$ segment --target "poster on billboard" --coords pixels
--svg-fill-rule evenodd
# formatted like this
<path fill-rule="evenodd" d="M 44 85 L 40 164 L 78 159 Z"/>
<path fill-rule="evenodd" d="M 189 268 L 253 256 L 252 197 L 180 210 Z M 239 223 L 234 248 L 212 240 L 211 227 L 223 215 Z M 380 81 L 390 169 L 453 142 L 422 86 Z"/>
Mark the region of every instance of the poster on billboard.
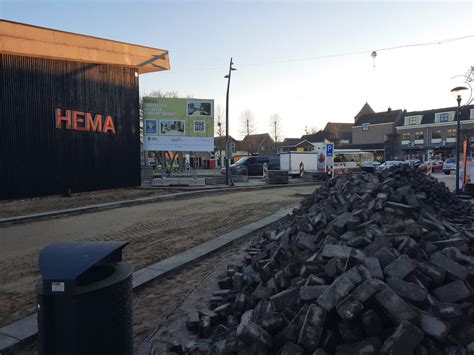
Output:
<path fill-rule="evenodd" d="M 147 151 L 179 151 L 208 152 L 214 150 L 214 101 L 209 99 L 179 98 L 167 98 L 143 97 L 144 141 L 144 149 Z"/>

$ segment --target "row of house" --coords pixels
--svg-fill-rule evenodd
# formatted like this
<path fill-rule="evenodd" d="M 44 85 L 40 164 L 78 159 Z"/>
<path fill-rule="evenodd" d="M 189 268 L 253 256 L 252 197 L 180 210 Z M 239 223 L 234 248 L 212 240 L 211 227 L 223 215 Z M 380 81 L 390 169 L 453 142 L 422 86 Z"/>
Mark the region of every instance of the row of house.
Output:
<path fill-rule="evenodd" d="M 450 107 L 420 111 L 394 110 L 390 108 L 383 112 L 375 112 L 366 102 L 355 117 L 353 123 L 342 123 L 328 122 L 324 129 L 312 134 L 303 135 L 299 138 L 286 138 L 281 142 L 274 142 L 269 134 L 259 134 L 247 136 L 240 142 L 232 138 L 234 155 L 247 155 L 252 154 L 273 155 L 290 151 L 311 151 L 324 149 L 325 144 L 330 142 L 335 143 L 336 149 L 356 149 L 373 152 L 375 160 L 410 159 L 428 159 L 435 158 L 444 159 L 455 155 L 457 130 L 457 124 L 456 117 L 457 107 Z M 460 119 L 462 138 L 474 136 L 474 105 L 469 105 L 461 108 Z M 225 137 L 216 137 L 216 147 L 220 150 L 224 151 Z"/>
<path fill-rule="evenodd" d="M 457 131 L 457 122 L 456 117 L 457 107 L 441 108 L 421 111 L 393 110 L 389 109 L 385 112 L 366 112 L 356 117 L 352 131 L 353 135 L 353 143 L 350 147 L 373 151 L 378 160 L 401 159 L 408 159 L 412 158 L 423 159 L 437 158 L 442 159 L 455 155 Z M 474 126 L 474 104 L 462 107 L 460 114 L 461 137 L 470 137 Z M 371 107 L 366 103 L 366 111 Z"/>
<path fill-rule="evenodd" d="M 281 142 L 275 142 L 268 133 L 247 135 L 240 141 L 229 136 L 231 143 L 233 156 L 257 155 L 274 155 L 290 151 L 312 151 L 324 148 L 327 143 L 334 142 L 339 145 L 352 143 L 352 123 L 339 123 L 329 122 L 324 129 L 312 134 L 308 134 L 304 135 L 299 138 L 286 138 Z M 220 137 L 215 137 L 215 153 L 217 157 L 225 156 L 225 136 Z"/>
<path fill-rule="evenodd" d="M 298 138 L 286 138 L 281 142 L 275 142 L 268 133 L 247 135 L 241 141 L 229 136 L 232 148 L 232 157 L 239 157 L 249 155 L 275 155 L 291 151 L 317 151 L 324 150 L 327 143 L 334 143 L 337 149 L 355 149 L 372 152 L 375 160 L 414 159 L 427 159 L 436 158 L 443 159 L 455 155 L 457 126 L 456 117 L 457 107 L 450 107 L 420 111 L 394 110 L 390 108 L 382 112 L 375 112 L 366 102 L 361 109 L 355 116 L 353 122 L 343 123 L 330 122 L 321 130 L 312 134 L 306 134 Z M 215 137 L 215 149 L 213 153 L 201 153 L 194 156 L 195 161 L 194 166 L 201 167 L 209 167 L 211 158 L 220 158 L 225 156 L 225 137 Z M 474 135 L 474 104 L 462 108 L 460 118 L 462 134 L 466 136 Z"/>

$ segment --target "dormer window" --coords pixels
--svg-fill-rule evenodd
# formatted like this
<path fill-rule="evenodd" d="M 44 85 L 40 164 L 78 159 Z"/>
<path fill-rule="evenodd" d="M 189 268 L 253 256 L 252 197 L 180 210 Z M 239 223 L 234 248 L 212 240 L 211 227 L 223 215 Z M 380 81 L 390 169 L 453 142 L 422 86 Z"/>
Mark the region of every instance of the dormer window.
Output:
<path fill-rule="evenodd" d="M 413 116 L 406 116 L 405 119 L 405 126 L 414 125 L 421 125 L 422 115 L 415 115 Z"/>
<path fill-rule="evenodd" d="M 447 122 L 449 121 L 449 117 L 448 113 L 441 113 L 439 117 L 439 122 Z"/>
<path fill-rule="evenodd" d="M 455 113 L 454 111 L 450 111 L 448 112 L 443 112 L 435 113 L 435 123 L 441 123 L 452 122 L 454 119 Z"/>
<path fill-rule="evenodd" d="M 368 131 L 369 129 L 369 123 L 363 123 L 362 126 L 362 131 Z"/>

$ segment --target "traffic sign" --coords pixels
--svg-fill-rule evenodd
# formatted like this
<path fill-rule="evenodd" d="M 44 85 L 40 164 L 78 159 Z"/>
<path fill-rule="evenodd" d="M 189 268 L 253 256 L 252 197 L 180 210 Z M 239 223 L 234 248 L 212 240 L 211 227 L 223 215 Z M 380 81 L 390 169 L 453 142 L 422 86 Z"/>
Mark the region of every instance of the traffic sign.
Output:
<path fill-rule="evenodd" d="M 333 157 L 334 149 L 334 144 L 331 143 L 326 145 L 326 156 L 329 157 Z"/>

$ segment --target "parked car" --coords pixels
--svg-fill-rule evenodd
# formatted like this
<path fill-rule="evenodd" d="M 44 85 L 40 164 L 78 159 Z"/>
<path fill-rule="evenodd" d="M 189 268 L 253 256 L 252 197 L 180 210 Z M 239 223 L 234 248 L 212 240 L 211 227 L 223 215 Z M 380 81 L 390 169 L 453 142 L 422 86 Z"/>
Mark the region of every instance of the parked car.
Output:
<path fill-rule="evenodd" d="M 398 160 L 394 160 L 392 161 L 386 161 L 378 166 L 377 169 L 379 171 L 384 170 L 398 166 L 409 165 L 403 161 Z"/>
<path fill-rule="evenodd" d="M 379 162 L 375 161 L 371 162 L 367 161 L 362 163 L 360 169 L 366 172 L 374 173 L 378 168 L 381 164 Z"/>
<path fill-rule="evenodd" d="M 426 172 L 428 169 L 428 165 L 431 164 L 432 164 L 432 171 L 435 172 L 441 172 L 443 169 L 443 161 L 439 160 L 429 160 L 419 165 L 418 169 L 421 171 Z"/>
<path fill-rule="evenodd" d="M 453 173 L 456 169 L 456 159 L 454 158 L 449 158 L 444 161 L 444 162 L 442 170 L 443 170 L 444 174 L 449 175 L 453 170 Z M 468 157 L 467 160 L 470 161 L 474 161 L 474 158 L 472 157 Z M 462 157 L 460 163 L 462 164 Z"/>
<path fill-rule="evenodd" d="M 405 160 L 405 163 L 409 165 L 411 167 L 418 168 L 422 163 L 422 161 L 418 159 L 408 159 L 410 160 Z"/>
<path fill-rule="evenodd" d="M 277 156 L 248 156 L 240 159 L 235 163 L 231 165 L 229 170 L 231 174 L 236 175 L 263 176 L 263 164 L 267 162 L 269 170 L 280 170 L 280 158 Z M 221 175 L 226 173 L 226 169 L 222 167 L 221 171 Z"/>
<path fill-rule="evenodd" d="M 452 172 L 450 171 L 455 171 L 456 167 L 456 159 L 454 158 L 449 158 L 445 160 L 443 164 L 443 168 L 442 169 L 444 174 L 448 175 Z"/>

